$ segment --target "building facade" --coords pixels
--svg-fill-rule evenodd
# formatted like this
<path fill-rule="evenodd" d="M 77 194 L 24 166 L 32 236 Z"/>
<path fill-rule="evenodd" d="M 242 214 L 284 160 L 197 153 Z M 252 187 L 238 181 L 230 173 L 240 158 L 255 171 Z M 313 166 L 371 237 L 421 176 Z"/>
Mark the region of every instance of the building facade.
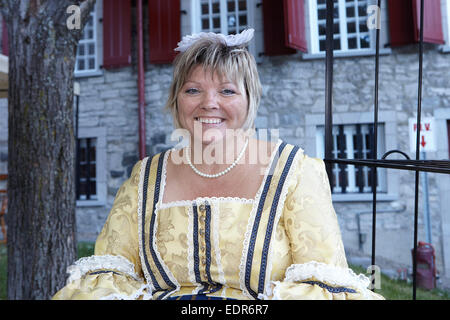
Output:
<path fill-rule="evenodd" d="M 171 115 L 163 110 L 167 97 L 172 74 L 173 49 L 183 35 L 204 31 L 235 33 L 249 27 L 255 28 L 255 36 L 249 48 L 257 60 L 263 93 L 256 123 L 256 129 L 277 129 L 281 139 L 303 148 L 308 155 L 324 158 L 325 69 L 325 0 L 270 1 L 266 0 L 198 0 L 144 1 L 143 5 L 145 122 L 146 155 L 150 156 L 176 145 L 171 139 L 173 128 Z M 117 190 L 129 175 L 133 166 L 139 159 L 137 10 L 136 1 L 120 0 L 98 0 L 78 47 L 75 77 L 80 86 L 78 105 L 79 172 L 77 211 L 78 240 L 94 241 L 101 229 L 112 206 Z M 378 158 L 391 149 L 402 150 L 414 160 L 415 152 L 410 149 L 410 118 L 416 117 L 418 82 L 417 8 L 415 0 L 382 1 L 380 21 L 373 20 L 378 9 L 370 0 L 336 0 L 334 16 L 334 66 L 333 117 L 334 156 L 344 158 L 370 158 L 372 149 L 375 64 L 375 28 L 380 27 L 380 44 Z M 446 0 L 426 1 L 422 117 L 432 119 L 436 149 L 426 154 L 427 159 L 449 160 L 450 104 L 450 48 L 450 1 Z M 414 172 L 381 168 L 378 172 L 377 260 L 382 272 L 412 267 L 414 201 Z M 366 168 L 335 165 L 333 172 L 333 199 L 348 257 L 369 257 L 371 250 L 371 219 L 372 198 L 370 176 Z M 426 200 L 422 187 L 419 200 L 419 240 L 424 241 L 430 238 L 436 251 L 437 268 L 444 284 L 450 276 L 450 181 L 448 175 L 428 173 L 430 235 L 426 231 L 425 206 Z M 0 173 L 7 172 L 7 99 L 0 99 Z M 390 158 L 403 159 L 394 153 Z"/>

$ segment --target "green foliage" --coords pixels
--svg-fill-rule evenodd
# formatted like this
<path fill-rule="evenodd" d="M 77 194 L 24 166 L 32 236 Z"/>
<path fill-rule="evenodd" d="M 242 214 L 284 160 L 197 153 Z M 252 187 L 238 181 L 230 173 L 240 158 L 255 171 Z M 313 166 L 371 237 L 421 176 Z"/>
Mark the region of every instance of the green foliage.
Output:
<path fill-rule="evenodd" d="M 387 300 L 412 300 L 412 283 L 408 283 L 404 280 L 400 280 L 392 279 L 381 273 L 381 284 L 380 289 L 375 289 L 375 292 L 383 296 Z M 416 293 L 416 300 L 450 300 L 450 293 L 448 292 L 436 289 L 432 290 L 426 290 L 421 288 L 417 288 Z M 363 267 L 352 265 L 348 266 L 357 274 L 363 274 L 368 275 Z"/>

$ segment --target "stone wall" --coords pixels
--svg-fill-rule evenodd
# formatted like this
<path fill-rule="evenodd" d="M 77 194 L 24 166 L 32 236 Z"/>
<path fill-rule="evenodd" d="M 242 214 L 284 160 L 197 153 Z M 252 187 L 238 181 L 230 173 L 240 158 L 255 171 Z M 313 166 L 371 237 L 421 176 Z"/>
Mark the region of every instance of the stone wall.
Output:
<path fill-rule="evenodd" d="M 94 206 L 79 203 L 77 210 L 78 240 L 94 241 L 101 229 L 111 208 L 118 188 L 129 177 L 132 167 L 138 160 L 138 100 L 136 58 L 136 50 L 133 48 L 133 63 L 130 67 L 113 70 L 104 70 L 103 75 L 77 79 L 81 86 L 79 132 L 104 132 L 105 150 L 97 169 L 105 175 L 105 197 Z M 302 59 L 301 53 L 289 56 L 262 57 L 258 66 L 263 89 L 263 94 L 256 124 L 257 128 L 279 129 L 280 137 L 287 142 L 301 146 L 310 156 L 315 156 L 315 124 L 308 119 L 323 117 L 325 105 L 325 59 Z M 418 59 L 417 46 L 413 45 L 387 51 L 380 58 L 379 108 L 393 125 L 386 128 L 387 145 L 406 152 L 414 160 L 415 154 L 409 152 L 408 119 L 415 116 L 417 105 Z M 381 268 L 411 267 L 411 249 L 413 244 L 414 188 L 415 177 L 412 171 L 388 170 L 389 184 L 389 195 L 378 202 L 376 253 L 382 263 Z M 333 112 L 341 123 L 361 122 L 362 114 L 372 114 L 374 94 L 374 56 L 335 58 L 334 70 Z M 171 115 L 163 110 L 171 79 L 172 67 L 168 65 L 153 65 L 146 63 L 145 76 L 146 122 L 146 147 L 149 157 L 175 144 L 169 139 L 173 128 Z M 424 54 L 422 116 L 435 116 L 437 111 L 445 113 L 450 107 L 450 78 L 445 71 L 450 69 L 450 55 L 441 52 L 436 46 L 426 44 Z M 371 195 L 363 201 L 337 199 L 334 203 L 346 249 L 349 255 L 369 256 L 371 252 L 371 214 L 361 214 L 361 229 L 366 238 L 361 251 L 359 246 L 356 214 L 372 210 Z M 446 182 L 436 174 L 428 174 L 433 243 L 436 249 L 436 258 L 438 269 L 442 274 L 450 275 L 450 254 L 449 244 L 450 224 L 445 217 L 448 213 L 442 194 Z M 7 99 L 0 99 L 0 172 L 7 171 Z M 448 143 L 445 135 L 439 136 L 440 152 L 426 155 L 430 158 L 448 159 Z M 423 213 L 424 198 L 421 191 L 419 201 L 419 240 L 425 240 Z M 393 210 L 400 211 L 395 213 L 381 213 Z M 402 159 L 394 155 L 391 159 Z"/>

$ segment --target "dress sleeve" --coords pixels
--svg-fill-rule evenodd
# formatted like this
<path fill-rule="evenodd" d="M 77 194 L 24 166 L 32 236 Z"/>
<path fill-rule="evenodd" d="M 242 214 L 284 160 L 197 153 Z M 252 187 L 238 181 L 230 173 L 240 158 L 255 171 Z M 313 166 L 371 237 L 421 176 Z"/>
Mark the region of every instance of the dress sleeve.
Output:
<path fill-rule="evenodd" d="M 318 299 L 385 299 L 367 288 L 371 282 L 364 274 L 357 275 L 348 267 L 341 235 L 336 214 L 332 202 L 329 182 L 323 161 L 300 154 L 293 177 L 294 181 L 290 186 L 286 199 L 282 216 L 291 247 L 291 253 L 293 264 L 287 268 L 284 281 L 276 281 L 272 283 L 272 291 L 264 298 L 285 300 Z"/>
<path fill-rule="evenodd" d="M 84 300 L 111 299 L 151 299 L 151 290 L 143 278 L 142 270 L 139 257 L 138 227 L 137 216 L 139 179 L 140 175 L 141 160 L 133 168 L 130 178 L 125 181 L 117 192 L 113 205 L 106 222 L 96 241 L 94 255 L 80 259 L 68 268 L 69 277 L 65 286 L 56 293 L 52 299 L 57 300 L 73 300 L 80 299 Z"/>

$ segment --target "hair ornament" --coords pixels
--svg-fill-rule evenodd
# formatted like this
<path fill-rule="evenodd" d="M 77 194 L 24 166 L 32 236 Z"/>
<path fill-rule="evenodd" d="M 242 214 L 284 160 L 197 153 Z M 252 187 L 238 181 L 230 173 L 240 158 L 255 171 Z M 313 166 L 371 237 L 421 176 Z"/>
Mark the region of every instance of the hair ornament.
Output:
<path fill-rule="evenodd" d="M 180 42 L 177 43 L 178 47 L 173 50 L 177 51 L 184 52 L 192 45 L 196 42 L 202 39 L 208 39 L 212 41 L 219 41 L 225 44 L 230 47 L 241 46 L 248 43 L 253 37 L 254 29 L 250 28 L 242 31 L 241 33 L 233 35 L 226 35 L 219 33 L 207 32 L 209 33 L 202 32 L 195 34 L 184 36 Z"/>

